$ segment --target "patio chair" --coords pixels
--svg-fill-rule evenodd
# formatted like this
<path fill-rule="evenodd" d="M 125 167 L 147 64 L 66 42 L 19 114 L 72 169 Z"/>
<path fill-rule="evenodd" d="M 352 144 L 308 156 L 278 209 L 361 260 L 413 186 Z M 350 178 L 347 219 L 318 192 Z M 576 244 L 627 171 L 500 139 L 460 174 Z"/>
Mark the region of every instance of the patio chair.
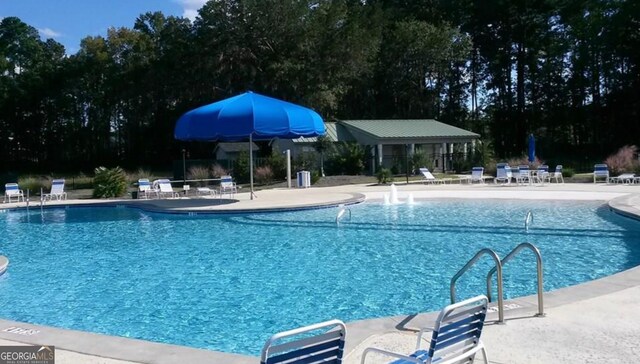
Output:
<path fill-rule="evenodd" d="M 199 196 L 209 195 L 215 197 L 217 194 L 216 190 L 208 187 L 197 187 L 196 189 L 198 197 Z"/>
<path fill-rule="evenodd" d="M 235 193 L 237 193 L 237 187 L 231 176 L 227 175 L 228 176 L 221 176 L 220 188 L 219 190 L 220 196 L 221 198 L 224 193 L 229 194 L 232 199 Z"/>
<path fill-rule="evenodd" d="M 537 181 L 543 184 L 546 182 L 551 182 L 551 176 L 549 172 L 549 166 L 547 165 L 541 165 L 537 168 L 536 179 Z"/>
<path fill-rule="evenodd" d="M 528 165 L 519 165 L 518 168 L 519 172 L 516 181 L 519 185 L 521 183 L 524 184 L 529 184 L 531 181 L 531 172 Z"/>
<path fill-rule="evenodd" d="M 614 183 L 631 184 L 634 182 L 635 176 L 633 173 L 625 173 L 618 176 L 611 177 L 608 179 L 608 183 Z"/>
<path fill-rule="evenodd" d="M 400 354 L 385 350 L 369 347 L 364 350 L 361 363 L 364 364 L 368 354 L 372 352 L 398 358 L 393 364 L 407 364 L 411 363 L 426 364 L 436 363 L 443 364 L 473 363 L 476 353 L 482 351 L 485 364 L 488 364 L 487 354 L 484 346 L 480 339 L 487 310 L 488 298 L 482 295 L 447 306 L 440 312 L 432 332 L 429 349 L 420 349 L 423 334 L 431 329 L 421 329 L 417 338 L 416 351 L 409 355 Z"/>
<path fill-rule="evenodd" d="M 466 180 L 470 183 L 478 182 L 479 183 L 485 183 L 485 179 L 490 178 L 492 177 L 487 177 L 483 176 L 484 168 L 482 167 L 473 167 L 471 176 L 466 176 L 465 180 Z"/>
<path fill-rule="evenodd" d="M 161 198 L 165 196 L 169 196 L 169 198 L 178 198 L 179 194 L 173 190 L 173 188 L 169 180 L 167 179 L 159 179 L 153 182 L 154 187 L 157 187 L 157 193 L 159 198 Z"/>
<path fill-rule="evenodd" d="M 159 198 L 158 190 L 152 187 L 151 182 L 147 179 L 139 179 L 138 182 L 138 194 L 139 198 L 143 196 L 146 199 L 148 199 L 150 195 L 154 195 Z"/>
<path fill-rule="evenodd" d="M 506 163 L 498 163 L 496 166 L 496 177 L 493 182 L 497 183 L 501 182 L 504 184 L 511 184 L 512 174 L 510 166 Z"/>
<path fill-rule="evenodd" d="M 276 364 L 281 363 L 292 364 L 315 363 L 332 363 L 341 364 L 343 361 L 346 330 L 345 324 L 339 320 L 332 320 L 275 334 L 267 340 L 261 352 L 260 364 Z"/>
<path fill-rule="evenodd" d="M 422 182 L 426 184 L 430 183 L 432 184 L 436 184 L 440 183 L 444 184 L 446 180 L 444 179 L 438 179 L 430 172 L 428 168 L 423 167 L 419 169 L 420 173 L 424 176 Z"/>
<path fill-rule="evenodd" d="M 554 172 L 553 173 L 550 177 L 554 178 L 556 183 L 560 183 L 558 182 L 560 179 L 561 183 L 565 183 L 564 182 L 562 171 L 563 167 L 562 165 L 557 165 Z"/>
<path fill-rule="evenodd" d="M 593 180 L 595 184 L 598 178 L 604 178 L 607 183 L 609 182 L 609 173 L 608 166 L 605 164 L 594 164 Z"/>
<path fill-rule="evenodd" d="M 64 191 L 65 181 L 64 179 L 54 179 L 51 183 L 51 188 L 50 193 L 41 195 L 44 200 L 49 199 L 50 201 L 54 198 L 59 201 L 63 199 L 66 200 L 67 198 L 67 193 Z"/>
<path fill-rule="evenodd" d="M 11 203 L 12 202 L 12 198 L 16 197 L 16 202 L 20 202 L 21 199 L 24 203 L 24 199 L 25 201 L 23 190 L 19 189 L 19 185 L 16 183 L 6 183 L 5 186 L 5 191 L 4 198 L 3 202 L 7 202 Z"/>

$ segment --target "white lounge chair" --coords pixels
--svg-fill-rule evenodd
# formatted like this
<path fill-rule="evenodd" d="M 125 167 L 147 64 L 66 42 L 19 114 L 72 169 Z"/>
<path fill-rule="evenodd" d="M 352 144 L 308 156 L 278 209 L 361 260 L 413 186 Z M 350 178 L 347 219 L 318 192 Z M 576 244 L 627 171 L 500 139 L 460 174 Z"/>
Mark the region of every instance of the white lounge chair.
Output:
<path fill-rule="evenodd" d="M 346 326 L 341 320 L 332 320 L 316 324 L 275 334 L 267 340 L 261 352 L 260 364 L 276 364 L 329 363 L 341 364 L 343 361 L 346 331 Z"/>
<path fill-rule="evenodd" d="M 473 167 L 471 176 L 464 176 L 460 181 L 465 180 L 469 182 L 470 183 L 478 182 L 479 183 L 485 183 L 485 179 L 491 178 L 493 177 L 486 177 L 483 175 L 484 171 L 484 167 Z"/>
<path fill-rule="evenodd" d="M 441 183 L 444 184 L 446 180 L 447 179 L 438 179 L 430 172 L 428 168 L 419 168 L 421 174 L 423 175 L 423 179 L 422 182 L 426 184 L 428 183 L 435 184 Z"/>
<path fill-rule="evenodd" d="M 153 186 L 158 188 L 157 189 L 158 193 L 158 197 L 162 197 L 167 196 L 170 198 L 178 198 L 179 194 L 173 190 L 173 188 L 169 180 L 167 179 L 159 179 L 154 181 Z"/>
<path fill-rule="evenodd" d="M 564 182 L 562 171 L 563 167 L 562 165 L 557 165 L 555 169 L 555 170 L 551 176 L 553 178 L 554 178 L 556 183 L 560 183 L 558 182 L 560 179 L 561 183 L 565 183 Z"/>
<path fill-rule="evenodd" d="M 159 191 L 153 188 L 149 179 L 139 179 L 138 182 L 138 196 L 147 199 L 152 195 L 155 195 L 156 198 L 159 197 L 158 193 Z"/>
<path fill-rule="evenodd" d="M 197 187 L 196 189 L 198 197 L 199 196 L 209 195 L 215 197 L 217 194 L 216 190 L 208 187 Z"/>
<path fill-rule="evenodd" d="M 20 202 L 21 199 L 24 203 L 24 194 L 17 183 L 6 183 L 5 186 L 5 191 L 4 198 L 3 202 L 7 202 L 11 203 L 13 198 L 15 197 L 16 201 L 16 202 Z"/>
<path fill-rule="evenodd" d="M 594 164 L 593 180 L 595 184 L 597 180 L 599 178 L 604 178 L 607 183 L 609 182 L 609 173 L 608 166 L 605 164 Z"/>
<path fill-rule="evenodd" d="M 531 181 L 531 172 L 528 165 L 521 165 L 517 167 L 519 172 L 516 181 L 519 185 L 521 183 L 524 184 L 529 184 Z"/>
<path fill-rule="evenodd" d="M 608 183 L 614 183 L 631 184 L 634 182 L 635 176 L 633 173 L 625 173 L 618 176 L 610 177 L 609 176 Z"/>
<path fill-rule="evenodd" d="M 67 200 L 67 193 L 64 191 L 65 181 L 64 179 L 54 179 L 51 183 L 51 189 L 49 194 L 43 194 L 42 198 L 45 200 L 49 198 L 50 202 L 54 198 L 59 201 L 60 200 Z"/>
<path fill-rule="evenodd" d="M 540 165 L 537 170 L 536 176 L 536 180 L 541 183 L 543 184 L 546 182 L 551 182 L 551 176 L 549 172 L 549 166 L 547 165 Z"/>
<path fill-rule="evenodd" d="M 505 163 L 500 163 L 496 165 L 496 177 L 493 182 L 497 183 L 501 182 L 504 184 L 510 184 L 513 176 L 512 175 L 511 169 L 509 165 Z"/>
<path fill-rule="evenodd" d="M 364 350 L 361 363 L 364 364 L 368 354 L 372 352 L 400 359 L 392 363 L 446 364 L 473 363 L 476 353 L 482 351 L 485 364 L 488 364 L 487 354 L 484 346 L 480 339 L 487 311 L 488 299 L 484 296 L 479 296 L 447 306 L 440 313 L 433 329 L 429 349 L 420 349 L 423 334 L 431 329 L 421 329 L 417 338 L 416 351 L 409 355 L 401 354 L 376 348 L 369 347 Z"/>
<path fill-rule="evenodd" d="M 227 175 L 228 176 L 221 176 L 220 187 L 219 193 L 221 198 L 224 193 L 229 194 L 232 199 L 235 193 L 237 193 L 237 187 L 231 176 Z"/>

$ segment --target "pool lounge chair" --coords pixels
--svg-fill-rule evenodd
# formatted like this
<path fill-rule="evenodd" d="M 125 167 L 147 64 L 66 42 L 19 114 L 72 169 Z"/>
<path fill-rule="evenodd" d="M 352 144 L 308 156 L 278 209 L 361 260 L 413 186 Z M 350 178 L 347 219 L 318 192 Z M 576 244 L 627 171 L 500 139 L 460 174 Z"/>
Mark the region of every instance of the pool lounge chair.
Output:
<path fill-rule="evenodd" d="M 509 165 L 505 163 L 498 163 L 496 166 L 496 177 L 493 181 L 497 184 L 501 182 L 506 185 L 511 183 L 512 175 L 511 169 Z"/>
<path fill-rule="evenodd" d="M 422 182 L 426 184 L 430 183 L 432 184 L 436 184 L 440 183 L 444 184 L 446 180 L 451 180 L 449 179 L 438 179 L 430 172 L 428 168 L 423 167 L 419 169 L 420 173 L 424 176 Z"/>
<path fill-rule="evenodd" d="M 559 183 L 560 180 L 562 184 L 564 181 L 562 171 L 563 167 L 562 165 L 557 165 L 554 172 L 550 176 L 550 178 L 554 178 L 556 183 Z"/>
<path fill-rule="evenodd" d="M 531 181 L 531 172 L 528 165 L 521 165 L 517 167 L 519 172 L 516 181 L 519 185 L 521 183 L 524 184 L 529 184 Z"/>
<path fill-rule="evenodd" d="M 199 196 L 209 195 L 215 197 L 217 194 L 216 190 L 208 187 L 197 187 L 196 189 L 198 197 Z"/>
<path fill-rule="evenodd" d="M 231 176 L 227 175 L 228 176 L 221 176 L 220 187 L 219 193 L 221 198 L 224 193 L 229 194 L 232 199 L 235 193 L 237 193 L 237 187 Z"/>
<path fill-rule="evenodd" d="M 64 179 L 54 179 L 51 183 L 51 188 L 50 193 L 41 195 L 44 200 L 50 199 L 50 202 L 54 198 L 59 201 L 63 199 L 66 200 L 67 198 L 67 193 L 64 191 L 65 181 Z"/>
<path fill-rule="evenodd" d="M 609 176 L 608 183 L 615 183 L 630 184 L 634 183 L 635 175 L 632 173 L 625 173 L 618 176 L 610 177 Z"/>
<path fill-rule="evenodd" d="M 149 179 L 139 179 L 138 182 L 138 198 L 145 197 L 143 198 L 148 199 L 150 195 L 155 195 L 156 198 L 160 196 L 158 194 L 158 190 L 153 188 Z"/>
<path fill-rule="evenodd" d="M 159 179 L 155 181 L 154 182 L 154 186 L 157 186 L 158 194 L 160 198 L 167 196 L 170 198 L 178 198 L 179 194 L 173 190 L 173 188 L 169 180 L 167 179 Z"/>
<path fill-rule="evenodd" d="M 608 166 L 605 164 L 595 164 L 594 167 L 593 178 L 593 182 L 596 183 L 598 177 L 599 178 L 604 178 L 607 183 L 609 182 L 609 173 Z"/>
<path fill-rule="evenodd" d="M 16 201 L 16 202 L 20 202 L 21 199 L 24 203 L 24 194 L 17 183 L 6 183 L 5 186 L 5 191 L 4 198 L 3 202 L 7 202 L 11 203 L 13 198 L 15 197 Z"/>
<path fill-rule="evenodd" d="M 461 179 L 461 183 L 464 179 L 465 180 L 470 183 L 478 182 L 479 183 L 485 183 L 485 179 L 489 179 L 493 177 L 483 176 L 484 171 L 484 167 L 473 167 L 472 170 L 472 174 L 469 176 L 465 176 Z"/>
<path fill-rule="evenodd" d="M 544 184 L 546 182 L 551 182 L 551 176 L 549 172 L 549 166 L 547 165 L 540 165 L 537 170 L 536 177 L 537 182 Z"/>
<path fill-rule="evenodd" d="M 332 320 L 275 334 L 267 340 L 261 352 L 260 364 L 273 364 L 284 363 L 288 364 L 317 363 L 332 363 L 341 364 L 343 361 L 346 332 L 346 326 L 341 320 Z M 312 337 L 310 333 L 315 333 Z"/>
<path fill-rule="evenodd" d="M 444 364 L 473 363 L 476 353 L 482 351 L 485 364 L 488 364 L 487 354 L 484 346 L 480 339 L 487 310 L 488 298 L 482 295 L 447 306 L 440 313 L 433 329 L 429 350 L 420 349 L 423 334 L 431 329 L 421 329 L 417 338 L 416 351 L 410 355 L 406 355 L 371 347 L 364 349 L 361 363 L 364 364 L 368 354 L 373 352 L 400 359 L 392 362 L 396 364 L 408 364 L 412 363 L 425 364 L 437 363 Z"/>

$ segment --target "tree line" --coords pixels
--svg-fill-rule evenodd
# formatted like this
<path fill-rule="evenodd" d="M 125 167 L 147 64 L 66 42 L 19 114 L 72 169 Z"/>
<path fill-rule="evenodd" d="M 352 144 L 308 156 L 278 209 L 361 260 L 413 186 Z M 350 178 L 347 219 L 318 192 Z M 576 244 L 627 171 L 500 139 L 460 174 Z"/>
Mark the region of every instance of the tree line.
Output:
<path fill-rule="evenodd" d="M 78 52 L 69 56 L 58 41 L 40 38 L 37 29 L 12 16 L 0 21 L 0 168 L 4 170 L 90 170 L 99 165 L 168 167 L 186 146 L 191 157 L 210 157 L 212 145 L 183 144 L 173 139 L 173 128 L 179 116 L 192 108 L 250 90 L 312 107 L 328 121 L 340 119 L 432 118 L 479 133 L 500 159 L 524 154 L 529 133 L 537 136 L 539 157 L 581 163 L 599 161 L 624 144 L 637 144 L 640 128 L 640 2 L 632 0 L 434 0 L 220 0 L 207 2 L 194 21 L 157 12 L 141 14 L 130 28 L 110 28 L 106 36 L 84 37 Z"/>

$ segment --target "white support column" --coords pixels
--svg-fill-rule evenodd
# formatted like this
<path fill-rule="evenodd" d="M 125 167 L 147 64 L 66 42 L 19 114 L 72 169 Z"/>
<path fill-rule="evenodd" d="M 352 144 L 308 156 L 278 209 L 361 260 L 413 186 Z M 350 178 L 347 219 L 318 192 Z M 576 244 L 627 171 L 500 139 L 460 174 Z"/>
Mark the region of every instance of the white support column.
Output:
<path fill-rule="evenodd" d="M 378 144 L 377 147 L 378 157 L 377 155 L 378 161 L 378 165 L 382 165 L 383 161 L 383 146 L 382 144 Z"/>
<path fill-rule="evenodd" d="M 439 157 L 442 165 L 441 164 L 441 168 L 443 173 L 446 172 L 446 164 L 447 160 L 446 155 L 448 149 L 447 148 L 447 143 L 442 143 L 441 149 L 441 153 Z"/>
<path fill-rule="evenodd" d="M 410 155 L 414 155 L 415 153 L 415 144 L 413 143 L 411 144 L 409 144 L 409 151 Z"/>
<path fill-rule="evenodd" d="M 376 154 L 376 148 L 375 146 L 371 146 L 370 148 L 371 160 L 371 167 L 372 175 L 375 175 L 376 173 L 376 157 L 375 152 Z"/>

